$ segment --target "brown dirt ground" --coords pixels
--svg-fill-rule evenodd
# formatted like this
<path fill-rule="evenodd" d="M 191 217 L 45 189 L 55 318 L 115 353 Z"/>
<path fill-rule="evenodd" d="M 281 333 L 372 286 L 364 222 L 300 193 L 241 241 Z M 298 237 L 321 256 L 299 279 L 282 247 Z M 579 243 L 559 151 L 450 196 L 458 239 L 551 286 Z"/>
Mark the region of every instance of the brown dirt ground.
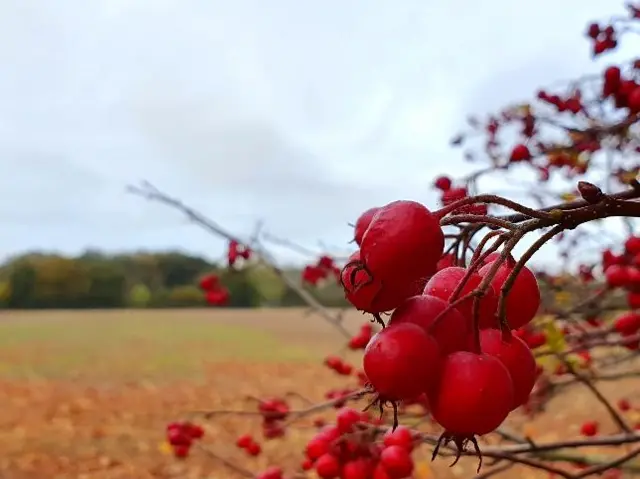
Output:
<path fill-rule="evenodd" d="M 279 395 L 295 391 L 314 401 L 321 401 L 328 388 L 345 386 L 345 381 L 323 368 L 316 359 L 320 354 L 339 351 L 341 345 L 340 336 L 327 324 L 298 310 L 267 310 L 262 311 L 172 311 L 150 312 L 126 311 L 90 312 L 2 313 L 2 319 L 11 323 L 50 324 L 76 317 L 93 321 L 111 321 L 115 327 L 123 321 L 137 321 L 140 315 L 149 315 L 144 320 L 163 324 L 178 317 L 187 321 L 235 327 L 240 331 L 264 331 L 288 347 L 292 345 L 309 353 L 309 358 L 278 360 L 278 351 L 273 351 L 274 360 L 260 360 L 232 353 L 203 363 L 201 376 L 144 376 L 137 378 L 121 376 L 119 368 L 111 377 L 91 378 L 91 364 L 73 364 L 68 367 L 85 373 L 52 376 L 34 371 L 27 377 L 0 373 L 0 479 L 56 479 L 60 478 L 109 479 L 179 478 L 189 479 L 237 477 L 228 469 L 198 450 L 187 462 L 176 461 L 161 448 L 165 423 L 194 410 L 249 410 L 254 405 L 245 397 Z M 308 420 L 290 430 L 286 439 L 263 443 L 264 454 L 256 459 L 245 458 L 232 444 L 239 433 L 252 432 L 260 438 L 259 421 L 252 417 L 225 414 L 207 422 L 204 446 L 254 471 L 274 463 L 294 470 L 299 463 L 305 439 L 311 433 Z M 616 432 L 601 405 L 577 385 L 552 401 L 547 411 L 533 422 L 518 416 L 510 419 L 509 427 L 526 433 L 539 442 L 577 436 L 580 422 L 594 418 L 602 422 L 602 434 Z M 456 468 L 448 469 L 448 458 L 439 458 L 431 465 L 428 461 L 432 448 L 424 446 L 416 454 L 417 461 L 430 464 L 430 472 L 420 478 L 474 478 L 475 459 L 464 457 Z M 4 364 L 35 359 L 32 355 L 51 354 L 43 345 L 26 339 L 16 344 L 0 345 L 0 358 Z M 637 379 L 602 384 L 602 391 L 612 398 L 627 397 L 640 407 L 640 390 Z M 128 342 L 128 347 L 103 349 L 96 347 L 107 363 L 119 358 L 127 361 L 135 373 L 141 353 Z M 536 475 L 521 469 L 513 469 L 497 477 L 510 478 L 547 477 L 546 473 Z M 344 321 L 349 329 L 355 329 L 364 321 L 361 315 L 351 312 Z M 632 422 L 640 421 L 639 412 L 631 411 L 629 415 Z M 293 398 L 292 405 L 303 408 L 304 400 Z M 12 331 L 0 329 L 0 335 Z M 55 343 L 57 336 L 48 339 Z"/>

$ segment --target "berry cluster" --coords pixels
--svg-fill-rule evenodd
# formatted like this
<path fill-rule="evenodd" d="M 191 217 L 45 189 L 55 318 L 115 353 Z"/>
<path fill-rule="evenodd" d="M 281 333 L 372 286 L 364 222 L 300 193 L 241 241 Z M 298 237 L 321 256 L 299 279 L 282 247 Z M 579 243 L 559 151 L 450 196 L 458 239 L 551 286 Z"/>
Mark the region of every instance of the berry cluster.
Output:
<path fill-rule="evenodd" d="M 258 410 L 261 415 L 263 420 L 262 423 L 263 434 L 266 439 L 271 439 L 284 436 L 285 430 L 283 422 L 288 416 L 290 412 L 290 408 L 286 401 L 280 398 L 272 398 L 259 401 L 258 406 Z"/>
<path fill-rule="evenodd" d="M 348 345 L 349 349 L 354 350 L 364 350 L 370 341 L 373 334 L 373 327 L 369 324 L 363 324 L 360 328 L 359 332 L 355 335 L 349 340 Z"/>
<path fill-rule="evenodd" d="M 338 356 L 327 356 L 324 361 L 324 364 L 330 369 L 338 374 L 338 375 L 347 376 L 351 375 L 353 371 L 353 366 L 346 362 Z"/>
<path fill-rule="evenodd" d="M 236 446 L 241 449 L 245 451 L 249 456 L 257 456 L 261 454 L 262 450 L 261 445 L 257 442 L 254 439 L 251 435 L 246 434 L 239 437 L 236 441 Z"/>
<path fill-rule="evenodd" d="M 384 434 L 381 441 L 376 441 L 379 432 L 371 426 L 376 424 L 368 414 L 346 407 L 338 412 L 335 424 L 324 427 L 308 441 L 305 450 L 306 459 L 302 463 L 302 470 L 314 469 L 320 479 L 360 479 L 364 478 L 385 479 L 402 479 L 410 476 L 414 468 L 411 452 L 418 443 L 409 429 L 401 426 Z"/>
<path fill-rule="evenodd" d="M 610 250 L 604 250 L 602 258 L 602 265 L 608 287 L 613 288 L 622 288 L 626 291 L 628 307 L 634 309 L 640 308 L 640 237 L 632 236 L 625 241 L 624 248 L 624 253 L 620 255 L 616 255 Z"/>
<path fill-rule="evenodd" d="M 451 179 L 446 176 L 439 176 L 434 183 L 435 188 L 441 191 L 441 202 L 444 207 L 462 199 L 469 197 L 468 189 L 464 187 L 454 187 Z M 474 203 L 476 204 L 463 205 L 451 212 L 451 214 L 465 214 L 486 215 L 488 210 L 487 205 L 480 203 Z"/>
<path fill-rule="evenodd" d="M 166 439 L 172 448 L 174 455 L 178 458 L 186 458 L 189 454 L 191 448 L 194 442 L 204 436 L 204 431 L 202 427 L 188 422 L 175 422 L 169 424 L 166 429 Z"/>
<path fill-rule="evenodd" d="M 511 411 L 527 401 L 537 375 L 536 364 L 528 344 L 510 332 L 528 324 L 535 316 L 540 304 L 540 293 L 534 274 L 524 266 L 512 280 L 511 289 L 503 305 L 504 322 L 498 320 L 499 295 L 517 264 L 510 256 L 503 261 L 498 253 L 485 256 L 482 267 L 475 260 L 474 270 L 450 265 L 436 272 L 443 253 L 443 234 L 435 215 L 418 203 L 400 200 L 382 207 L 372 216 L 360 242 L 360 249 L 342 271 L 345 294 L 355 307 L 372 314 L 381 322 L 380 313 L 395 309 L 385 327 L 372 338 L 366 347 L 363 362 L 364 371 L 380 405 L 414 400 L 421 395 L 427 395 L 433 417 L 445 430 L 442 439 L 453 441 L 461 450 L 468 440 L 475 444 L 475 436 L 489 433 L 499 426 Z M 356 224 L 366 223 L 360 219 Z"/>
<path fill-rule="evenodd" d="M 338 278 L 340 273 L 340 268 L 337 267 L 333 258 L 326 255 L 324 255 L 319 258 L 315 264 L 306 266 L 302 272 L 302 282 L 314 286 L 318 286 L 323 281 L 327 279 L 331 276 Z"/>
<path fill-rule="evenodd" d="M 591 23 L 587 30 L 587 35 L 593 42 L 593 55 L 597 56 L 607 51 L 615 49 L 617 47 L 618 43 L 615 30 L 612 25 L 608 25 L 603 28 L 598 23 Z"/>
<path fill-rule="evenodd" d="M 228 245 L 227 258 L 228 263 L 229 267 L 233 267 L 239 259 L 248 260 L 252 257 L 252 250 L 247 246 L 241 244 L 235 240 L 231 240 Z"/>
<path fill-rule="evenodd" d="M 200 289 L 204 292 L 207 303 L 214 306 L 223 306 L 229 303 L 230 295 L 229 290 L 221 284 L 220 279 L 216 274 L 211 273 L 202 277 L 199 282 Z"/>
<path fill-rule="evenodd" d="M 631 311 L 622 314 L 615 319 L 613 325 L 613 330 L 623 338 L 622 345 L 628 349 L 632 350 L 636 350 L 640 349 L 640 315 L 636 312 Z"/>
<path fill-rule="evenodd" d="M 468 122 L 471 128 L 486 135 L 485 150 L 495 169 L 506 169 L 515 163 L 526 163 L 538 170 L 542 181 L 548 181 L 553 170 L 561 171 L 568 179 L 586 173 L 594 163 L 592 155 L 603 148 L 602 140 L 607 137 L 614 142 L 614 147 L 622 152 L 626 150 L 637 151 L 639 147 L 635 141 L 629 141 L 627 127 L 635 122 L 640 111 L 640 83 L 638 79 L 640 60 L 631 61 L 630 69 L 622 69 L 617 66 L 609 66 L 599 76 L 599 88 L 585 88 L 583 84 L 571 83 L 566 91 L 560 92 L 539 91 L 536 98 L 538 102 L 510 107 L 482 121 L 471 117 Z M 592 42 L 593 54 L 597 56 L 616 49 L 620 35 L 633 29 L 633 24 L 640 19 L 639 6 L 627 4 L 629 17 L 614 19 L 608 24 L 591 23 L 585 33 Z M 597 128 L 583 128 L 583 119 L 588 118 L 594 121 L 601 116 L 603 107 L 609 104 L 627 117 L 619 127 L 603 134 L 597 132 Z M 498 162 L 503 155 L 499 132 L 511 125 L 518 126 L 523 140 L 510 149 L 505 161 Z M 637 176 L 637 167 L 625 168 L 617 166 L 609 174 L 625 185 Z M 565 121 L 549 121 L 550 114 L 576 118 L 575 126 Z M 457 147 L 473 136 L 465 133 L 456 136 L 452 144 Z M 558 129 L 562 134 L 542 137 L 541 132 L 548 132 L 549 128 Z M 472 160 L 476 157 L 468 150 L 464 156 Z M 450 182 L 442 184 L 446 189 L 450 189 Z"/>
<path fill-rule="evenodd" d="M 520 338 L 531 349 L 535 349 L 540 347 L 546 344 L 547 340 L 546 335 L 541 331 L 537 331 L 532 328 L 526 326 L 514 331 L 514 334 Z"/>

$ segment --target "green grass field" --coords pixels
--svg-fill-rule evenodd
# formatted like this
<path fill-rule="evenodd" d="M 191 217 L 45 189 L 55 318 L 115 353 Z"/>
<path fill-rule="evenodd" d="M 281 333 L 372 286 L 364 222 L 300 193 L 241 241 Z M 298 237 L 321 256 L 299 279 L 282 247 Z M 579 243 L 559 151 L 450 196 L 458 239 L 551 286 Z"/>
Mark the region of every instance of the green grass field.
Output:
<path fill-rule="evenodd" d="M 215 312 L 145 311 L 72 311 L 58 312 L 5 313 L 6 317 L 0 323 L 0 377 L 10 378 L 27 377 L 61 378 L 68 377 L 92 377 L 96 379 L 112 379 L 116 377 L 123 379 L 192 377 L 199 375 L 204 364 L 225 361 L 277 362 L 317 360 L 320 352 L 305 346 L 286 341 L 269 327 L 269 317 L 261 323 L 256 321 L 233 324 L 231 320 L 218 319 Z"/>

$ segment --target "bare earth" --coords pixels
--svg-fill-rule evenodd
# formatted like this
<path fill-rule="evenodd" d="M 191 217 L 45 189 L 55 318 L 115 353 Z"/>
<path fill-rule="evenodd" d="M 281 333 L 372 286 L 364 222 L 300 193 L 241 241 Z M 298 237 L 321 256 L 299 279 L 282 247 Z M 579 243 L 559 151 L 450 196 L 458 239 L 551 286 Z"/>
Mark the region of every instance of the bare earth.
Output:
<path fill-rule="evenodd" d="M 101 478 L 141 479 L 146 478 L 215 478 L 236 477 L 234 473 L 199 450 L 186 462 L 175 461 L 162 447 L 164 427 L 170 421 L 196 410 L 252 410 L 256 405 L 246 397 L 280 396 L 296 390 L 303 398 L 291 398 L 293 407 L 304 408 L 305 400 L 322 401 L 328 388 L 354 385 L 354 381 L 338 377 L 320 364 L 324 354 L 341 352 L 344 342 L 337 331 L 318 317 L 297 309 L 252 311 L 172 310 L 155 311 L 5 312 L 0 314 L 0 478 L 14 479 Z M 248 431 L 261 438 L 258 419 L 248 416 L 221 415 L 207 422 L 204 446 L 254 471 L 275 463 L 295 471 L 300 462 L 305 439 L 311 434 L 309 420 L 289 429 L 287 439 L 263 442 L 264 455 L 250 460 L 233 446 L 235 437 Z M 577 386 L 552 402 L 548 411 L 533 423 L 515 416 L 507 426 L 524 432 L 540 442 L 575 436 L 582 421 L 595 418 L 601 421 L 603 434 L 616 432 L 603 407 Z M 441 458 L 430 464 L 431 447 L 424 446 L 415 457 L 431 469 L 421 469 L 420 478 L 474 478 L 475 459 L 464 457 L 454 469 L 448 469 L 449 459 Z M 640 389 L 635 378 L 601 385 L 604 392 L 613 398 L 625 397 L 640 408 Z M 346 328 L 354 330 L 367 319 L 354 311 L 345 317 Z M 547 477 L 547 473 L 535 475 L 514 468 L 498 477 Z M 357 367 L 360 356 L 351 352 L 345 356 Z M 628 413 L 632 422 L 640 421 L 636 411 Z M 614 450 L 601 450 L 593 454 L 612 454 Z"/>

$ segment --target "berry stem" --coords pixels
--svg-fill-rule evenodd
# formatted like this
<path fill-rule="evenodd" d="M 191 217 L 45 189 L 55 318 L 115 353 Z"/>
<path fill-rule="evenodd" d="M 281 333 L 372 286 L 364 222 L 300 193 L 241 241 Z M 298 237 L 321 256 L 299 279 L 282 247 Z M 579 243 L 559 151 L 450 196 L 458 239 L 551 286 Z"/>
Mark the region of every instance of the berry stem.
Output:
<path fill-rule="evenodd" d="M 487 194 L 479 195 L 467 197 L 457 201 L 453 202 L 439 210 L 434 211 L 433 214 L 439 218 L 443 218 L 448 214 L 464 206 L 481 203 L 490 204 L 495 204 L 500 205 L 527 216 L 530 218 L 545 219 L 549 219 L 549 214 L 542 210 L 537 210 L 527 207 L 516 202 L 500 196 Z"/>

